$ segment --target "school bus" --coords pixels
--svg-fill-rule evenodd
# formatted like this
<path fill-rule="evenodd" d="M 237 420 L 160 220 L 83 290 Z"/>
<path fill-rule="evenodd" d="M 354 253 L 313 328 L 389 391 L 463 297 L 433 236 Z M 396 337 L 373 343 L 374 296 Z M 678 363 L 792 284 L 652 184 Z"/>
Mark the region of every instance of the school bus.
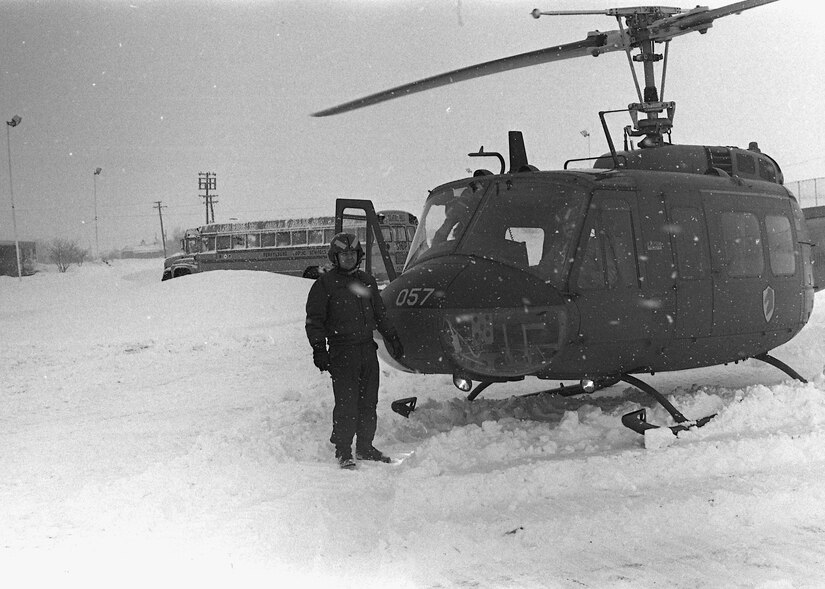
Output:
<path fill-rule="evenodd" d="M 181 251 L 165 259 L 162 280 L 213 270 L 253 270 L 266 271 L 314 279 L 331 266 L 327 256 L 329 244 L 335 233 L 336 217 L 331 216 L 312 217 L 231 223 L 214 223 L 187 230 L 180 244 Z M 381 234 L 396 273 L 402 271 L 418 222 L 414 215 L 402 210 L 386 210 L 377 212 Z M 368 239 L 366 225 L 355 218 L 344 218 L 343 230 L 357 234 L 364 245 Z M 382 274 L 378 249 L 371 252 L 377 263 L 370 264 L 378 281 L 388 281 Z"/>

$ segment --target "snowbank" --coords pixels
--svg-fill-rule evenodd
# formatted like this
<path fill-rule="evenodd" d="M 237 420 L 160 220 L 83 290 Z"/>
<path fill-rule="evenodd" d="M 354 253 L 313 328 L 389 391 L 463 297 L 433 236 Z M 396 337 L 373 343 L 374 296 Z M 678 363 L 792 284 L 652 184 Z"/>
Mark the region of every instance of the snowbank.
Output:
<path fill-rule="evenodd" d="M 0 442 L 0 570 L 18 586 L 174 586 L 187 585 L 395 587 L 801 587 L 821 584 L 825 546 L 825 380 L 822 375 L 825 301 L 820 300 L 811 325 L 776 354 L 813 381 L 803 385 L 758 362 L 653 377 L 650 382 L 668 394 L 688 417 L 719 413 L 708 425 L 652 450 L 644 448 L 644 438 L 620 426 L 620 415 L 651 402 L 623 384 L 587 398 L 510 397 L 547 386 L 536 381 L 490 387 L 483 398 L 468 404 L 445 377 L 408 375 L 383 367 L 377 446 L 404 460 L 396 465 L 363 464 L 355 473 L 336 469 L 328 441 L 332 404 L 328 377 L 314 369 L 303 332 L 303 309 L 309 281 L 255 272 L 213 272 L 160 283 L 160 260 L 114 260 L 112 266 L 88 264 L 65 273 L 43 272 L 22 281 L 0 276 Z M 419 407 L 408 420 L 390 412 L 391 399 L 418 395 Z M 651 420 L 666 422 L 667 413 L 657 407 L 647 409 Z"/>

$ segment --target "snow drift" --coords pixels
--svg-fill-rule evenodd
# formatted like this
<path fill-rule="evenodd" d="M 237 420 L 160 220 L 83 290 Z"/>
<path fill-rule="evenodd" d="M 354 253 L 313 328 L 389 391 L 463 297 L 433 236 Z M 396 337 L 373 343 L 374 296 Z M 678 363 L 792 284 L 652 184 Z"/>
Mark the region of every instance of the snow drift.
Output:
<path fill-rule="evenodd" d="M 619 416 L 651 401 L 623 384 L 589 397 L 513 397 L 547 387 L 536 380 L 490 387 L 478 401 L 467 403 L 446 377 L 403 374 L 383 368 L 377 447 L 403 460 L 397 465 L 363 464 L 355 473 L 337 470 L 329 443 L 332 397 L 328 376 L 315 370 L 302 328 L 308 281 L 266 273 L 221 271 L 160 282 L 160 260 L 121 260 L 111 266 L 88 264 L 63 274 L 46 270 L 22 281 L 0 276 L 0 523 L 0 571 L 17 586 L 173 586 L 186 585 L 385 587 L 803 587 L 820 585 L 825 568 L 825 382 L 823 378 L 825 301 L 820 298 L 811 322 L 798 337 L 775 353 L 811 381 L 805 385 L 758 361 L 649 377 L 689 417 L 719 413 L 706 427 L 645 447 L 644 438 L 622 427 Z M 390 400 L 418 395 L 419 407 L 408 420 L 390 412 Z M 654 406 L 649 419 L 662 423 L 669 416 Z"/>

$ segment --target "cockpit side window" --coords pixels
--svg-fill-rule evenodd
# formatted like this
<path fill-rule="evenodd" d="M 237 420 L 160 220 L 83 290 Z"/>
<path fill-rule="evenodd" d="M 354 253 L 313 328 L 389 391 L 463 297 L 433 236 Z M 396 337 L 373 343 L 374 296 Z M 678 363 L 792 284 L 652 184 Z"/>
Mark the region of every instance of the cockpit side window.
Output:
<path fill-rule="evenodd" d="M 501 181 L 491 191 L 469 229 L 467 239 L 460 244 L 459 252 L 493 259 L 523 269 L 543 280 L 560 288 L 564 287 L 569 269 L 572 249 L 581 223 L 582 213 L 586 200 L 584 190 L 561 183 L 523 179 Z"/>
<path fill-rule="evenodd" d="M 581 257 L 581 264 L 578 275 L 577 286 L 582 289 L 611 289 L 619 287 L 635 287 L 639 283 L 631 213 L 628 204 L 621 200 L 607 199 L 594 204 L 588 217 L 588 223 L 585 228 L 585 240 L 580 251 Z"/>

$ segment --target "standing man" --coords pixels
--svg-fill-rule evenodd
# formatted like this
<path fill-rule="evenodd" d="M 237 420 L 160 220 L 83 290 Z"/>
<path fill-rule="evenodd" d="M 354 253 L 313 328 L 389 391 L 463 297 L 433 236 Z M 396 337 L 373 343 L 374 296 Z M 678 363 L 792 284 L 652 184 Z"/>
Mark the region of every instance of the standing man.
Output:
<path fill-rule="evenodd" d="M 321 275 L 311 287 L 306 304 L 306 333 L 313 350 L 313 363 L 322 371 L 330 371 L 335 401 L 331 442 L 336 448 L 335 454 L 341 468 L 353 469 L 352 442 L 356 438 L 356 459 L 386 462 L 392 461 L 372 445 L 376 429 L 377 418 L 376 411 L 379 383 L 379 366 L 376 353 L 377 345 L 373 339 L 373 330 L 377 328 L 387 343 L 388 350 L 395 359 L 403 356 L 403 348 L 395 329 L 386 316 L 386 310 L 373 277 L 358 268 L 365 255 L 357 235 L 340 232 L 333 237 L 327 254 L 334 268 Z"/>

